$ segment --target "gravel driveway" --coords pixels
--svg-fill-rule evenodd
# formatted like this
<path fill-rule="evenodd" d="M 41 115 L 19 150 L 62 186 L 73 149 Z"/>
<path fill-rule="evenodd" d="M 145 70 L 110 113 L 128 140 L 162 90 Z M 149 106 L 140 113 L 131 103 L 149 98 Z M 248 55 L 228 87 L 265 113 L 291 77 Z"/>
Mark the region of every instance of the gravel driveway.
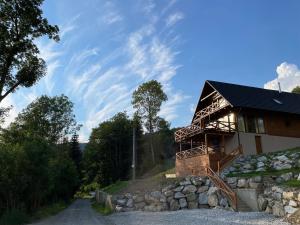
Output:
<path fill-rule="evenodd" d="M 69 207 L 58 214 L 36 223 L 33 224 L 35 225 L 113 225 L 107 219 L 107 217 L 104 217 L 99 214 L 92 209 L 89 200 L 76 200 L 73 204 L 69 206 Z"/>
<path fill-rule="evenodd" d="M 271 215 L 264 213 L 239 213 L 233 212 L 217 209 L 201 209 L 197 210 L 184 210 L 169 212 L 152 213 L 146 212 L 134 212 L 113 214 L 109 216 L 109 219 L 117 225 L 286 225 L 290 224 L 282 221 L 282 219 L 275 218 Z"/>
<path fill-rule="evenodd" d="M 227 211 L 219 209 L 183 210 L 170 212 L 159 212 L 155 213 L 149 212 L 138 212 L 116 213 L 109 216 L 102 216 L 94 211 L 91 207 L 89 200 L 77 200 L 68 208 L 56 215 L 34 224 L 35 225 L 288 225 L 289 223 L 284 222 L 280 219 L 276 218 L 271 215 L 264 213 L 239 213 Z"/>

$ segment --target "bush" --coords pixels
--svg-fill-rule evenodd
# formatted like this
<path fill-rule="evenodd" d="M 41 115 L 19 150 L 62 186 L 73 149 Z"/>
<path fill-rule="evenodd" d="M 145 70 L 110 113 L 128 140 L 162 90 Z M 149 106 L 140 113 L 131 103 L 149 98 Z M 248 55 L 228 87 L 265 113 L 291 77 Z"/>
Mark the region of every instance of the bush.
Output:
<path fill-rule="evenodd" d="M 2 216 L 0 220 L 0 224 L 3 225 L 21 225 L 25 224 L 29 222 L 29 218 L 28 215 L 21 211 L 17 209 L 13 209 L 9 211 L 6 211 Z"/>

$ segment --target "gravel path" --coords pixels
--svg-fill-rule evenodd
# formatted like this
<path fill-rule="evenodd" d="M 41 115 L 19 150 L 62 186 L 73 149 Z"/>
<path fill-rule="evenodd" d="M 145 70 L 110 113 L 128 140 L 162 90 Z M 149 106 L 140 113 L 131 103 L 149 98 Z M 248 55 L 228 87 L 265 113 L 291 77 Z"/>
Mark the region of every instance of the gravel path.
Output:
<path fill-rule="evenodd" d="M 197 210 L 180 210 L 180 211 L 152 213 L 146 212 L 132 212 L 113 214 L 107 217 L 117 225 L 288 225 L 289 223 L 285 222 L 281 219 L 276 218 L 271 215 L 264 213 L 257 213 L 253 212 L 249 213 L 239 213 L 233 212 L 217 209 L 201 209 Z"/>
<path fill-rule="evenodd" d="M 69 206 L 69 207 L 58 214 L 36 223 L 33 224 L 35 225 L 113 225 L 107 219 L 107 217 L 104 217 L 99 214 L 92 209 L 89 200 L 76 200 L 73 204 Z"/>
<path fill-rule="evenodd" d="M 149 212 L 138 212 L 116 213 L 109 216 L 102 216 L 94 211 L 91 207 L 89 200 L 76 200 L 73 204 L 63 211 L 56 215 L 39 222 L 32 224 L 33 225 L 286 225 L 290 224 L 282 221 L 284 220 L 276 218 L 271 215 L 264 213 L 239 213 L 227 211 L 219 209 L 184 210 L 168 212 L 159 212 L 155 213 Z"/>

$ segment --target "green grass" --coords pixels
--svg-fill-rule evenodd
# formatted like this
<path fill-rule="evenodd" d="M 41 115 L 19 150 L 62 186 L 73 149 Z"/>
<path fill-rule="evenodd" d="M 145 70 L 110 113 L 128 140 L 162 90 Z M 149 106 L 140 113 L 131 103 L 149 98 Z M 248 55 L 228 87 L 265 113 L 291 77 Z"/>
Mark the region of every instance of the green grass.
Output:
<path fill-rule="evenodd" d="M 27 224 L 30 220 L 28 215 L 21 211 L 17 209 L 13 209 L 11 210 L 6 212 L 1 216 L 0 220 L 0 224 L 3 225 L 20 225 Z"/>
<path fill-rule="evenodd" d="M 92 208 L 99 213 L 103 215 L 108 215 L 112 213 L 113 211 L 113 210 L 105 206 L 105 205 L 94 202 L 92 204 Z"/>
<path fill-rule="evenodd" d="M 292 179 L 294 180 L 290 180 L 282 183 L 280 184 L 284 186 L 291 187 L 300 188 L 300 180 Z"/>
<path fill-rule="evenodd" d="M 34 214 L 32 217 L 32 220 L 38 220 L 54 215 L 58 213 L 66 208 L 67 208 L 68 204 L 62 201 L 44 207 L 40 209 L 36 212 Z"/>
<path fill-rule="evenodd" d="M 227 174 L 227 177 L 243 177 L 248 178 L 258 176 L 272 176 L 272 175 L 276 176 L 290 172 L 299 173 L 300 173 L 300 168 L 290 168 L 292 169 L 275 170 L 271 170 L 254 172 L 242 173 L 231 173 Z"/>
<path fill-rule="evenodd" d="M 110 194 L 114 194 L 119 192 L 123 189 L 127 187 L 129 183 L 129 181 L 117 181 L 116 183 L 112 184 L 101 189 L 103 191 Z"/>

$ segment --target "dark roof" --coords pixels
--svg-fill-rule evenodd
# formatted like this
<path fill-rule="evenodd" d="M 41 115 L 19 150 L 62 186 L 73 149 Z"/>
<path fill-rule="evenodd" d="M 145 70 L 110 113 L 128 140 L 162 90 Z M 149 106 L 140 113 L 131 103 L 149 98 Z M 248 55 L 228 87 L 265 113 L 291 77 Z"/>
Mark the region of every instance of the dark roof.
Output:
<path fill-rule="evenodd" d="M 257 109 L 270 111 L 285 112 L 285 113 L 300 114 L 300 94 L 298 94 L 287 92 L 281 92 L 281 93 L 277 90 L 271 90 L 260 88 L 240 85 L 221 82 L 207 80 L 205 85 L 209 85 L 221 94 L 233 107 L 237 107 Z"/>

